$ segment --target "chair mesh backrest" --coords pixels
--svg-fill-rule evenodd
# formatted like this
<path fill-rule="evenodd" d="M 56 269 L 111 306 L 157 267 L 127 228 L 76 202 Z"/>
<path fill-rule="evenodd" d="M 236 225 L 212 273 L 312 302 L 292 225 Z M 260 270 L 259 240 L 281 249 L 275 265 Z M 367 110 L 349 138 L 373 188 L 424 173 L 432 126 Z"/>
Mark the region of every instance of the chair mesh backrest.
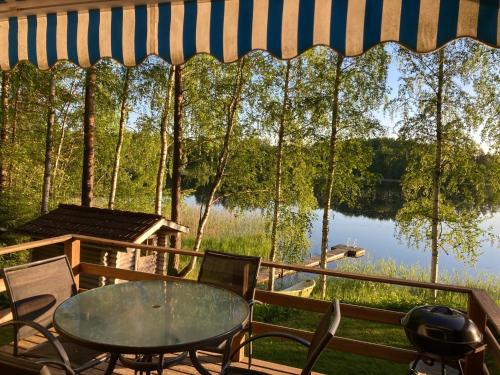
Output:
<path fill-rule="evenodd" d="M 328 309 L 320 321 L 313 337 L 307 356 L 307 363 L 300 375 L 309 375 L 319 356 L 325 348 L 328 345 L 335 334 L 340 322 L 340 305 L 338 300 L 334 300 L 330 305 Z"/>
<path fill-rule="evenodd" d="M 76 287 L 72 270 L 65 255 L 53 258 L 10 268 L 6 268 L 1 271 L 2 278 L 4 279 L 14 319 L 34 321 L 45 327 L 50 327 L 55 309 L 65 300 L 76 294 Z M 21 327 L 18 332 L 18 340 L 32 335 L 35 331 L 29 327 Z"/>
<path fill-rule="evenodd" d="M 227 289 L 237 293 L 248 301 L 252 300 L 254 296 L 258 273 L 261 261 L 260 257 L 234 255 L 211 251 L 206 251 L 204 255 L 198 277 L 198 281 Z"/>
<path fill-rule="evenodd" d="M 51 373 L 46 366 L 24 359 L 3 353 L 0 353 L 0 374 L 23 375 L 50 375 Z"/>

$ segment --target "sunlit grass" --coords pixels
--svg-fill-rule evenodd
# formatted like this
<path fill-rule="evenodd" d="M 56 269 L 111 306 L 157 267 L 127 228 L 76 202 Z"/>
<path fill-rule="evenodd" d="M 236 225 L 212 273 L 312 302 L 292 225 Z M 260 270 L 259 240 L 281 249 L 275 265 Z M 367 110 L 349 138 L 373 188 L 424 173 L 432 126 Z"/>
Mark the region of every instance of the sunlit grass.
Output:
<path fill-rule="evenodd" d="M 228 211 L 215 208 L 211 215 L 204 232 L 201 248 L 203 250 L 208 249 L 237 254 L 261 256 L 267 258 L 270 247 L 270 242 L 269 237 L 266 231 L 266 225 L 264 220 L 257 212 L 233 213 Z M 182 242 L 182 248 L 192 248 L 195 240 L 199 218 L 199 211 L 198 207 L 184 205 L 182 212 L 182 223 L 190 228 L 189 234 L 183 235 Z"/>
<path fill-rule="evenodd" d="M 381 306 L 391 309 L 405 311 L 414 306 L 429 303 L 446 305 L 462 309 L 467 309 L 467 295 L 459 293 L 439 291 L 435 301 L 431 292 L 427 289 L 399 286 L 355 280 L 335 278 L 328 283 L 328 295 L 356 304 L 360 304 L 377 307 Z M 368 258 L 363 260 L 347 259 L 337 263 L 337 270 L 362 274 L 381 275 L 393 278 L 420 281 L 428 281 L 428 271 L 417 265 L 411 265 L 397 264 L 393 259 L 373 261 Z M 441 272 L 440 283 L 485 289 L 496 302 L 500 304 L 500 276 L 483 273 L 473 276 L 463 273 L 453 273 Z"/>

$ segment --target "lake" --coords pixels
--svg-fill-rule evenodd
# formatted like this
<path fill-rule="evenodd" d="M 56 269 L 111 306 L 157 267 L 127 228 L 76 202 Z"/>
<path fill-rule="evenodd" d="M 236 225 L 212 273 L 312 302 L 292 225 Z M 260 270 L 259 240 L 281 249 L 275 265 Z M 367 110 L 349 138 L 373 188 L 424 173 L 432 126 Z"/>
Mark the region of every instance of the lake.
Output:
<path fill-rule="evenodd" d="M 430 267 L 430 251 L 421 249 L 409 248 L 405 241 L 399 241 L 396 237 L 396 227 L 394 219 L 380 219 L 358 215 L 347 215 L 337 211 L 332 211 L 333 217 L 330 228 L 329 239 L 330 246 L 338 244 L 356 245 L 366 249 L 365 259 L 374 260 L 391 258 L 399 264 L 413 265 L 417 264 L 425 268 Z M 446 254 L 440 251 L 439 270 L 451 273 L 456 271 L 465 272 L 474 275 L 480 272 L 485 272 L 495 275 L 500 275 L 500 248 L 498 244 L 484 243 L 480 251 L 477 264 L 467 264 L 457 259 L 454 254 Z M 322 210 L 316 210 L 310 236 L 311 254 L 320 254 L 322 217 Z M 485 228 L 492 227 L 495 234 L 500 237 L 500 212 L 497 212 L 489 219 L 483 223 Z M 192 206 L 199 206 L 194 196 L 185 197 L 185 204 Z M 222 205 L 216 205 L 215 211 L 226 211 Z M 258 209 L 251 214 L 259 214 Z"/>
<path fill-rule="evenodd" d="M 330 245 L 339 244 L 353 244 L 366 249 L 368 257 L 373 260 L 393 258 L 397 263 L 411 265 L 418 264 L 423 267 L 429 267 L 431 255 L 429 250 L 409 248 L 403 239 L 401 243 L 396 237 L 396 228 L 394 220 L 382 220 L 358 216 L 348 216 L 339 212 L 333 211 L 333 221 L 330 228 L 329 239 Z M 476 274 L 481 271 L 496 275 L 500 274 L 500 249 L 497 244 L 483 243 L 477 265 L 465 264 L 453 255 L 440 252 L 439 265 L 441 271 L 445 270 L 450 273 L 456 271 L 466 272 L 470 274 Z M 316 218 L 313 223 L 310 239 L 311 243 L 311 252 L 319 255 L 321 243 L 322 210 L 316 210 Z M 500 237 L 500 211 L 484 222 L 484 227 L 492 227 L 495 234 Z"/>

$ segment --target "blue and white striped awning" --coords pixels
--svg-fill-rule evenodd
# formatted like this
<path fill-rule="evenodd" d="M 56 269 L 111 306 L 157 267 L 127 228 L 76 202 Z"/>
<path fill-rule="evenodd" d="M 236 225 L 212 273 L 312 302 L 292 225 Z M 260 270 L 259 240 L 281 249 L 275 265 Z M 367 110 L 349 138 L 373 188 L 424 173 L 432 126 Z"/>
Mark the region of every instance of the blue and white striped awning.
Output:
<path fill-rule="evenodd" d="M 0 5 L 0 66 L 4 71 L 14 67 L 19 61 L 28 60 L 41 69 L 47 69 L 59 60 L 69 60 L 83 67 L 95 64 L 100 58 L 111 57 L 127 66 L 134 66 L 153 53 L 173 64 L 181 64 L 197 53 L 208 53 L 225 62 L 234 61 L 252 50 L 262 49 L 282 59 L 290 59 L 315 45 L 326 45 L 346 56 L 357 56 L 380 42 L 395 41 L 417 52 L 433 51 L 448 42 L 459 37 L 470 37 L 497 48 L 500 44 L 500 0 L 183 0 L 129 5 L 114 7 L 119 2 L 107 1 L 108 7 L 99 5 L 99 1 L 88 2 L 97 9 L 85 9 L 81 4 L 74 8 L 56 8 L 58 4 L 43 8 L 44 0 L 39 0 L 39 7 L 16 12 L 11 3 L 33 3 L 33 0 L 9 1 Z M 5 6 L 11 6 L 2 12 Z"/>

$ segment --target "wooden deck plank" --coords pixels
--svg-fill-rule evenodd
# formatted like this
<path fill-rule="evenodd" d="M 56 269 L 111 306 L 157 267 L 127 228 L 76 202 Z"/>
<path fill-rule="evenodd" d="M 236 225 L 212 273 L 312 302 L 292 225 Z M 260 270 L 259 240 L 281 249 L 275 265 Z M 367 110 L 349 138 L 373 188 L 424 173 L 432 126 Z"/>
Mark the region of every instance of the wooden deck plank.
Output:
<path fill-rule="evenodd" d="M 257 370 L 269 375 L 300 375 L 300 369 L 256 359 L 252 359 L 252 369 Z M 214 375 L 218 374 L 220 370 L 220 366 L 219 357 L 206 352 L 199 352 L 199 359 L 210 373 Z M 188 357 L 182 363 L 168 369 L 168 375 L 195 375 L 198 373 L 191 363 Z M 44 341 L 44 337 L 38 334 L 21 341 L 19 344 L 20 349 L 27 349 L 36 345 Z M 94 368 L 86 371 L 85 375 L 103 375 L 107 365 L 106 363 L 102 363 Z M 134 375 L 134 371 L 118 365 L 113 373 L 115 375 Z M 233 363 L 234 366 L 246 368 L 248 365 L 248 359 L 244 358 L 240 363 Z M 0 347 L 0 351 L 10 353 L 12 353 L 12 342 L 11 344 Z M 63 371 L 55 370 L 53 374 L 60 375 L 64 375 Z M 313 371 L 312 375 L 323 375 Z"/>

